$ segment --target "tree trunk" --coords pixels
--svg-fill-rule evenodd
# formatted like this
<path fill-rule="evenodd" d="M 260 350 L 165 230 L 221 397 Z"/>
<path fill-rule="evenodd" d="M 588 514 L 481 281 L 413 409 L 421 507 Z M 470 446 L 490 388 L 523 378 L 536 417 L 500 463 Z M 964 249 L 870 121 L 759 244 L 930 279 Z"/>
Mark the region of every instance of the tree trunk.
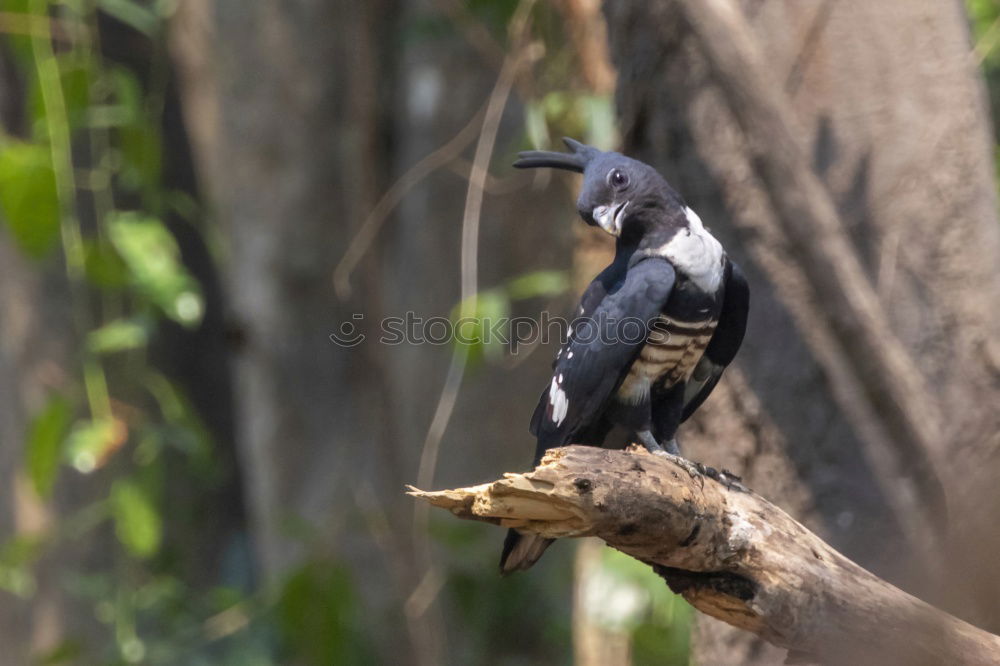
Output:
<path fill-rule="evenodd" d="M 905 521 L 887 496 L 901 480 L 878 478 L 879 461 L 892 441 L 864 426 L 863 410 L 878 417 L 866 384 L 845 368 L 843 343 L 818 326 L 824 304 L 815 300 L 802 259 L 776 223 L 775 203 L 759 179 L 753 149 L 732 110 L 732 101 L 680 3 L 607 3 L 613 57 L 619 72 L 618 100 L 627 151 L 660 167 L 749 273 L 753 294 L 750 328 L 736 367 L 688 432 L 685 450 L 692 458 L 741 472 L 753 487 L 773 498 L 861 564 L 920 594 L 943 588 L 939 601 L 969 619 L 995 627 L 994 598 L 1000 575 L 982 533 L 967 541 L 981 511 L 995 511 L 997 495 L 980 484 L 960 481 L 994 460 L 998 442 L 998 332 L 1000 239 L 990 149 L 992 142 L 981 83 L 968 57 L 971 48 L 962 3 L 897 0 L 890 2 L 744 2 L 742 16 L 795 123 L 795 136 L 827 189 L 894 332 L 918 366 L 945 425 L 939 444 L 952 524 L 951 540 L 966 545 L 966 553 L 948 553 L 977 571 L 978 591 L 964 581 L 923 581 L 902 546 Z M 702 663 L 776 663 L 782 656 L 704 621 L 697 650 Z"/>
<path fill-rule="evenodd" d="M 172 50 L 182 69 L 182 90 L 198 166 L 222 225 L 228 253 L 225 278 L 233 322 L 243 342 L 236 359 L 236 427 L 255 546 L 266 577 L 276 582 L 307 557 L 335 557 L 350 565 L 367 611 L 392 620 L 370 625 L 385 659 L 440 664 L 444 630 L 437 601 L 443 579 L 418 546 L 431 543 L 425 529 L 412 540 L 412 506 L 399 500 L 398 488 L 416 479 L 421 450 L 452 352 L 451 344 L 380 344 L 380 322 L 384 316 L 448 317 L 459 298 L 459 244 L 466 179 L 444 169 L 429 174 L 390 211 L 372 247 L 349 277 L 350 294 L 338 300 L 334 278 L 345 252 L 383 193 L 412 166 L 450 141 L 482 109 L 497 74 L 488 38 L 473 46 L 451 34 L 443 39 L 401 29 L 437 17 L 435 5 L 415 0 L 362 3 L 313 1 L 182 2 L 173 27 Z M 445 482 L 528 463 L 532 449 L 525 425 L 535 398 L 523 385 L 544 386 L 545 363 L 523 363 L 512 369 L 488 365 L 469 371 L 441 446 L 437 475 Z M 565 217 L 565 202 L 527 190 L 531 177 L 520 174 L 515 186 L 488 193 L 482 221 L 479 286 L 487 289 L 514 275 L 568 261 L 571 234 L 565 224 L 517 224 L 512 221 Z M 353 324 L 367 339 L 357 347 L 336 346 L 329 337 Z M 444 164 L 457 168 L 475 145 L 478 124 Z M 522 131 L 518 115 L 506 113 L 500 127 L 500 147 Z M 456 630 L 448 640 L 451 655 L 465 654 L 476 639 Z M 461 448 L 472 432 L 484 436 L 477 446 L 489 455 L 469 455 Z M 318 544 L 310 551 L 288 531 L 304 529 Z M 517 405 L 497 410 L 497 396 L 516 396 Z"/>

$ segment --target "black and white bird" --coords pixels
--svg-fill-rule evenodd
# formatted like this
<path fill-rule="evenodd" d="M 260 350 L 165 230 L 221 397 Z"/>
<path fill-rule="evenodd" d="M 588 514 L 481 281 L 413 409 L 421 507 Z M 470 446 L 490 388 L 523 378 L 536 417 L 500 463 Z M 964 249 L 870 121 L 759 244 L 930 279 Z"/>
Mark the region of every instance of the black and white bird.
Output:
<path fill-rule="evenodd" d="M 550 384 L 544 390 L 531 422 L 531 432 L 538 438 L 534 464 L 538 464 L 547 449 L 573 444 L 602 446 L 612 428 L 618 425 L 651 452 L 679 454 L 675 431 L 708 397 L 743 341 L 750 296 L 745 277 L 696 214 L 652 167 L 618 153 L 602 151 L 565 138 L 571 153 L 532 151 L 520 153 L 515 168 L 551 167 L 583 173 L 583 185 L 576 207 L 586 223 L 598 226 L 617 239 L 614 261 L 595 278 L 583 295 L 565 345 L 558 351 Z M 551 540 L 509 530 L 500 563 L 502 573 L 526 569 L 539 559 Z"/>

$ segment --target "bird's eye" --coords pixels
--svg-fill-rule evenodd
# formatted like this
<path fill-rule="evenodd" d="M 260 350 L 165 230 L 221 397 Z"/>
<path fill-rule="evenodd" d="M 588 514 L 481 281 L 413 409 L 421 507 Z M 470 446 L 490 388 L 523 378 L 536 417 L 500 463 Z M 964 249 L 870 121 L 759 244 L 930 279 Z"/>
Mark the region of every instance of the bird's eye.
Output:
<path fill-rule="evenodd" d="M 607 180 L 609 185 L 616 189 L 622 189 L 628 186 L 629 182 L 629 179 L 626 173 L 618 169 L 613 169 L 608 173 Z"/>

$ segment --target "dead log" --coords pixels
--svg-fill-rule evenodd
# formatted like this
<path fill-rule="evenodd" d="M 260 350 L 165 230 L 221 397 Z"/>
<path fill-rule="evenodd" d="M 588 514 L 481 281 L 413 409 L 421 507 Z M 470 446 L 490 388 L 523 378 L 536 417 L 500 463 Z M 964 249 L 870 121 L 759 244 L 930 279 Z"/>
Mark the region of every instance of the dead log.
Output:
<path fill-rule="evenodd" d="M 641 450 L 612 451 L 579 445 L 551 450 L 534 471 L 467 488 L 429 492 L 410 487 L 410 494 L 462 517 L 515 528 L 553 538 L 598 536 L 611 546 L 651 566 L 666 580 L 667 584 L 700 611 L 757 635 L 797 656 L 838 664 L 1000 664 L 1000 638 L 935 608 L 889 584 L 848 559 L 773 504 L 742 486 L 736 478 L 671 456 L 652 456 Z"/>

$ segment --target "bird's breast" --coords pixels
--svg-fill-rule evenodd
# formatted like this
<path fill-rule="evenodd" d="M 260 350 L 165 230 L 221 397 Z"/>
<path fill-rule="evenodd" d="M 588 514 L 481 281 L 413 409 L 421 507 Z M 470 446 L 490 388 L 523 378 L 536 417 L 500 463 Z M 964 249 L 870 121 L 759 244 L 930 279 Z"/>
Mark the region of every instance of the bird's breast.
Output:
<path fill-rule="evenodd" d="M 617 392 L 617 397 L 624 402 L 634 404 L 647 400 L 652 385 L 661 381 L 668 387 L 681 382 L 687 381 L 710 341 L 718 320 L 684 321 L 660 314 L 645 343 Z"/>

